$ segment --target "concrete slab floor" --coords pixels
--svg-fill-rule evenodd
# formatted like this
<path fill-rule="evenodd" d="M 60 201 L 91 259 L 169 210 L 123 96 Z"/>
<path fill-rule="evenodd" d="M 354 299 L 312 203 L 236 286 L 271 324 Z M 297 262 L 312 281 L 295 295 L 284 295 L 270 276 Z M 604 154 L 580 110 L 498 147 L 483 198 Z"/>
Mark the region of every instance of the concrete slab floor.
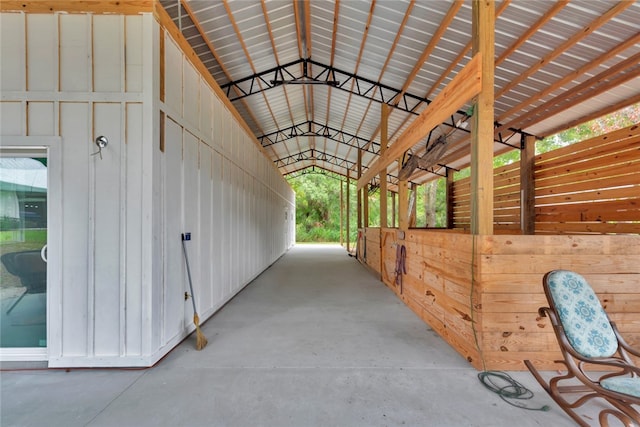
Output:
<path fill-rule="evenodd" d="M 403 304 L 375 277 L 337 245 L 297 245 L 201 327 L 210 344 L 200 352 L 195 350 L 195 336 L 189 337 L 156 366 L 146 370 L 73 370 L 5 371 L 1 373 L 1 426 L 248 426 L 493 426 L 571 426 L 575 425 L 544 392 L 528 372 L 510 372 L 512 376 L 535 393 L 534 400 L 522 402 L 531 407 L 550 406 L 549 412 L 522 410 L 509 405 L 481 385 L 473 368 Z"/>

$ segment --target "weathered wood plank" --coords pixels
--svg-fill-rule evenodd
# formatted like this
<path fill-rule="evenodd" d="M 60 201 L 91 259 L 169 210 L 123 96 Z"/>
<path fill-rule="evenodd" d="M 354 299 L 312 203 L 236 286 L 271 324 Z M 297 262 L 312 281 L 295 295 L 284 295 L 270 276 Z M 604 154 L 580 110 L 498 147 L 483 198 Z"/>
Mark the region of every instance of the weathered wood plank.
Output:
<path fill-rule="evenodd" d="M 557 235 L 553 236 L 522 236 L 518 237 L 504 236 L 484 236 L 478 240 L 479 249 L 483 254 L 504 255 L 514 255 L 523 254 L 532 255 L 566 255 L 570 256 L 585 255 L 640 255 L 640 236 L 629 235 L 611 236 L 594 235 L 584 236 L 566 236 Z"/>
<path fill-rule="evenodd" d="M 481 284 L 483 292 L 490 293 L 531 293 L 537 291 L 542 292 L 542 273 L 536 273 L 534 274 L 483 274 Z M 636 274 L 614 274 L 607 273 L 603 274 L 584 274 L 585 278 L 590 284 L 596 293 L 635 293 L 638 289 L 638 283 L 640 283 L 640 275 Z"/>
<path fill-rule="evenodd" d="M 57 12 L 80 13 L 109 13 L 125 15 L 130 14 L 136 14 L 153 11 L 153 0 L 67 0 L 35 1 L 13 0 L 3 0 L 0 4 L 0 11 L 20 11 L 30 13 L 53 13 Z"/>
<path fill-rule="evenodd" d="M 569 223 L 550 223 L 540 222 L 536 224 L 536 232 L 539 233 L 550 232 L 553 234 L 595 234 L 613 233 L 618 234 L 640 234 L 640 223 L 605 223 L 591 222 Z"/>

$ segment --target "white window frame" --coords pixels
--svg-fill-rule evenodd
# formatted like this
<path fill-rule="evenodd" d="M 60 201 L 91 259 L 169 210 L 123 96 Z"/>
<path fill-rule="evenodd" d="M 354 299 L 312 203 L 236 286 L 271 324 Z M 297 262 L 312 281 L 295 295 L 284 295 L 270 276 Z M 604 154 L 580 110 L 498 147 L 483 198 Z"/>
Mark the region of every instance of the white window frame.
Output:
<path fill-rule="evenodd" d="M 26 150 L 37 149 L 43 149 L 47 151 L 48 192 L 47 197 L 47 300 L 47 347 L 7 348 L 0 348 L 0 362 L 27 362 L 48 361 L 51 342 L 57 343 L 60 339 L 61 317 L 61 302 L 62 222 L 62 167 L 61 148 L 62 138 L 55 136 L 34 136 L 30 137 L 18 136 L 1 136 L 0 147 L 4 153 L 14 150 L 19 154 L 26 153 Z"/>

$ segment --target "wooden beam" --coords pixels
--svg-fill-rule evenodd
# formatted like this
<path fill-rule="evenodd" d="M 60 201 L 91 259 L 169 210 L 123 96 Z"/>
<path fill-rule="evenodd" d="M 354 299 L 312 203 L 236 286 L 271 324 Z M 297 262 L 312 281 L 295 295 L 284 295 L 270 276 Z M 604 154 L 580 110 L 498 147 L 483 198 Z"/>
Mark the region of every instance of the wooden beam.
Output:
<path fill-rule="evenodd" d="M 550 63 L 560 55 L 595 31 L 600 27 L 612 19 L 627 8 L 635 3 L 631 1 L 621 1 L 615 5 L 605 13 L 597 18 L 585 27 L 557 47 L 550 53 L 536 62 L 534 65 L 530 67 L 524 72 L 514 79 L 495 95 L 496 98 L 500 97 L 531 76 L 544 66 Z"/>
<path fill-rule="evenodd" d="M 447 229 L 454 229 L 454 196 L 453 192 L 454 186 L 454 170 L 450 168 L 446 168 L 446 225 Z"/>
<path fill-rule="evenodd" d="M 365 228 L 369 227 L 370 220 L 369 219 L 369 187 L 368 185 L 364 187 L 363 187 L 361 191 L 362 191 L 363 213 L 363 228 Z"/>
<path fill-rule="evenodd" d="M 344 238 L 343 240 L 344 235 L 343 230 L 344 232 L 344 183 L 341 179 L 340 184 L 340 245 L 342 246 L 344 242 Z"/>
<path fill-rule="evenodd" d="M 408 223 L 410 228 L 416 226 L 417 216 L 417 195 L 418 187 L 415 183 L 411 183 L 411 198 L 413 202 L 410 207 L 409 215 L 409 219 Z"/>
<path fill-rule="evenodd" d="M 12 0 L 2 0 L 0 3 L 0 12 L 13 12 L 18 11 L 30 13 L 48 13 L 63 12 L 72 13 L 117 14 L 130 15 L 154 11 L 154 0 L 82 0 L 84 1 L 70 0 L 35 1 L 23 0 L 18 1 Z"/>
<path fill-rule="evenodd" d="M 388 226 L 388 217 L 387 194 L 387 170 L 385 167 L 380 173 L 379 180 L 380 178 L 380 227 L 385 228 Z M 383 103 L 381 106 L 381 123 L 380 146 L 380 155 L 382 155 L 386 152 L 388 140 L 388 117 L 390 108 L 388 104 Z"/>
<path fill-rule="evenodd" d="M 521 150 L 520 167 L 520 177 L 521 199 L 520 205 L 521 213 L 520 226 L 522 234 L 531 235 L 535 233 L 535 180 L 534 176 L 535 156 L 535 144 L 536 140 L 535 136 L 530 135 L 525 138 L 523 150 Z"/>
<path fill-rule="evenodd" d="M 413 69 L 405 81 L 399 94 L 395 98 L 394 105 L 397 105 L 402 99 L 411 84 L 415 79 L 417 75 L 437 45 L 441 40 L 442 36 L 456 16 L 463 3 L 462 1 L 454 1 L 446 15 L 439 24 L 438 28 L 430 38 L 429 42 L 423 51 L 419 59 L 415 63 Z"/>
<path fill-rule="evenodd" d="M 433 128 L 448 118 L 472 98 L 480 93 L 481 85 L 481 73 L 480 68 L 482 60 L 482 54 L 477 54 L 439 94 L 387 150 L 384 156 L 380 156 L 376 162 L 359 178 L 357 188 L 360 189 L 384 168 L 400 157 L 404 152 L 412 147 L 428 134 Z M 493 56 L 489 59 L 493 65 Z"/>
<path fill-rule="evenodd" d="M 496 60 L 495 65 L 497 66 L 518 49 L 525 42 L 530 39 L 532 35 L 545 25 L 559 12 L 568 4 L 569 0 L 556 0 L 556 2 L 552 4 L 552 7 L 535 23 L 529 27 L 527 31 L 520 36 L 517 41 L 504 51 Z"/>
<path fill-rule="evenodd" d="M 346 246 L 347 252 L 350 252 L 350 185 L 350 171 L 351 170 L 347 169 L 346 182 L 346 240 Z"/>
<path fill-rule="evenodd" d="M 561 88 L 581 76 L 587 74 L 589 70 L 595 68 L 608 61 L 612 58 L 628 49 L 636 44 L 640 43 L 640 34 L 639 32 L 612 49 L 604 53 L 593 61 L 589 61 L 581 67 L 573 71 L 535 95 L 532 96 L 537 99 L 544 99 L 550 94 Z M 511 117 L 514 113 L 523 111 L 526 106 L 530 105 L 530 96 L 524 101 L 500 115 L 496 120 L 501 122 Z"/>
<path fill-rule="evenodd" d="M 392 192 L 391 195 L 391 202 L 392 206 L 391 208 L 392 212 L 392 216 L 391 227 L 396 227 L 396 192 Z"/>
<path fill-rule="evenodd" d="M 357 228 L 358 230 L 362 228 L 362 194 L 361 187 L 357 187 Z M 357 177 L 360 178 L 362 174 L 362 150 L 358 149 L 357 156 Z"/>
<path fill-rule="evenodd" d="M 409 227 L 409 215 L 408 180 L 400 180 L 398 183 L 398 229 L 406 231 Z"/>
<path fill-rule="evenodd" d="M 493 2 L 488 0 L 472 0 L 472 20 L 473 50 L 475 55 L 481 55 L 482 60 L 481 67 L 482 89 L 476 101 L 473 117 L 471 148 L 471 191 L 472 195 L 471 218 L 471 233 L 478 235 L 493 235 L 493 156 L 494 134 L 494 58 L 495 6 Z"/>
<path fill-rule="evenodd" d="M 614 65 L 602 72 L 584 81 L 571 89 L 566 91 L 520 116 L 508 123 L 502 125 L 494 131 L 497 133 L 501 132 L 511 127 L 524 128 L 531 126 L 574 106 L 597 96 L 636 78 L 640 73 L 640 53 L 638 53 Z"/>
<path fill-rule="evenodd" d="M 453 70 L 462 60 L 472 48 L 472 40 L 470 40 L 459 53 L 457 57 L 451 62 L 449 67 L 442 73 L 437 81 L 432 85 L 430 90 L 425 94 L 424 98 L 428 98 L 437 88 L 439 88 L 441 83 L 450 75 Z M 501 3 L 496 12 L 496 16 L 499 16 L 506 8 L 510 4 L 510 0 L 506 0 Z"/>

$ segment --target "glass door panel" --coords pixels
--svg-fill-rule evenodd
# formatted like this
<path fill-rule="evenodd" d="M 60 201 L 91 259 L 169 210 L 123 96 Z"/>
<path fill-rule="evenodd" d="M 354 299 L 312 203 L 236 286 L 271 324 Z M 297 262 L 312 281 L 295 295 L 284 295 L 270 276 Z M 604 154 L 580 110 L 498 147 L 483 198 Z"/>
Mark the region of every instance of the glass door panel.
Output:
<path fill-rule="evenodd" d="M 30 348 L 47 346 L 47 300 L 46 296 L 47 284 L 47 202 L 48 186 L 46 149 L 13 151 L 9 150 L 0 150 L 0 348 Z"/>

